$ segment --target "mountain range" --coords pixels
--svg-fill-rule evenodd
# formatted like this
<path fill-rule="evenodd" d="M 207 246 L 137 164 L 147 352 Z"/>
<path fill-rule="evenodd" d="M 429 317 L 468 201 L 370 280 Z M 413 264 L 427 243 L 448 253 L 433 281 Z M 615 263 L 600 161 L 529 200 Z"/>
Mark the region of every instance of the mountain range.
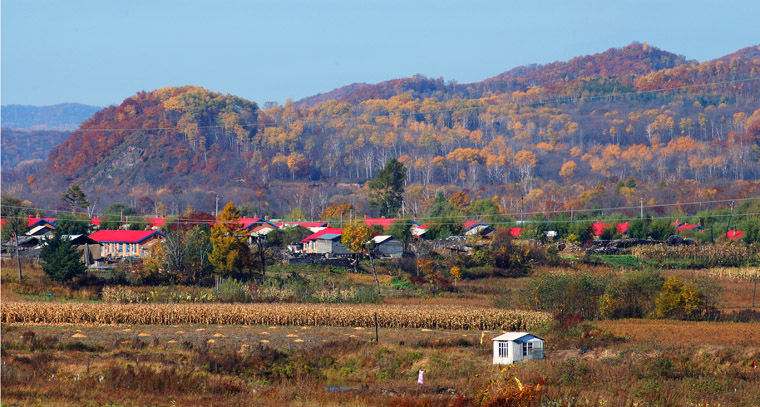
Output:
<path fill-rule="evenodd" d="M 240 201 L 254 201 L 279 214 L 298 208 L 312 214 L 327 203 L 344 198 L 360 206 L 366 195 L 360 185 L 373 177 L 389 157 L 396 157 L 408 167 L 407 201 L 416 212 L 424 210 L 435 190 L 463 190 L 480 197 L 494 197 L 506 210 L 525 200 L 536 209 L 620 205 L 646 198 L 657 201 L 757 194 L 760 173 L 760 47 L 752 46 L 717 59 L 700 63 L 640 42 L 553 64 L 518 67 L 479 82 L 463 84 L 418 75 L 374 84 L 355 84 L 264 110 L 252 101 L 191 86 L 140 92 L 118 105 L 99 110 L 51 152 L 43 164 L 3 171 L 3 190 L 49 203 L 72 183 L 80 183 L 87 192 L 115 201 L 147 197 L 152 201 L 172 201 L 178 210 L 184 203 L 208 208 L 216 194 Z M 313 192 L 300 192 L 306 184 Z"/>

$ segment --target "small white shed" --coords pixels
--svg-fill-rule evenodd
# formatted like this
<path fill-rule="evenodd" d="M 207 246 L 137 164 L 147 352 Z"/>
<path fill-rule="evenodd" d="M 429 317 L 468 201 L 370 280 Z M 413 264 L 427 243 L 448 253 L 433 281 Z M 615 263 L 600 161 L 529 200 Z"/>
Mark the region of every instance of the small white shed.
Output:
<path fill-rule="evenodd" d="M 543 339 L 525 332 L 507 332 L 493 339 L 493 364 L 501 364 L 506 365 L 525 360 L 534 360 L 543 359 Z"/>

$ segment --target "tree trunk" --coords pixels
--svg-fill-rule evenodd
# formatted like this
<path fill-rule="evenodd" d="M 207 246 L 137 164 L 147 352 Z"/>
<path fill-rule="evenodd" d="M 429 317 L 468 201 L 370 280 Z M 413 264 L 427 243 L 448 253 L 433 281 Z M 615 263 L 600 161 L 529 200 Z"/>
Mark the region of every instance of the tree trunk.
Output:
<path fill-rule="evenodd" d="M 18 278 L 20 284 L 22 280 L 22 273 L 20 261 L 19 251 L 19 247 L 18 234 L 16 234 L 15 237 L 15 247 L 17 263 L 18 271 Z"/>
<path fill-rule="evenodd" d="M 373 259 L 371 253 L 370 255 L 370 261 L 372 268 L 373 274 L 376 284 L 378 296 L 380 296 L 380 287 L 377 272 L 375 260 Z"/>

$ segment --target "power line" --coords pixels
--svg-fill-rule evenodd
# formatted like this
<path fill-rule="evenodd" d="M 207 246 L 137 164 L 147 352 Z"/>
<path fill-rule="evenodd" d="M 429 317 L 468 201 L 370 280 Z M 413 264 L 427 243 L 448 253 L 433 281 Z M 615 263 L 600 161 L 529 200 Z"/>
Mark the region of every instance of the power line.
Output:
<path fill-rule="evenodd" d="M 150 224 L 154 218 L 164 219 L 168 222 L 178 222 L 190 224 L 228 223 L 232 224 L 245 223 L 240 221 L 217 221 L 177 217 L 163 217 L 139 215 L 130 215 L 125 217 L 127 222 Z M 714 204 L 758 200 L 760 197 L 753 197 L 749 198 L 742 198 L 702 201 L 694 201 L 679 203 L 667 203 L 642 206 L 646 208 L 650 208 Z M 503 217 L 519 217 L 519 212 L 500 214 L 464 215 L 429 217 L 421 216 L 416 219 L 426 221 L 460 219 L 481 219 Z M 575 213 L 605 211 L 611 212 L 628 209 L 639 209 L 641 206 L 623 206 L 621 207 L 614 207 L 572 210 Z M 36 210 L 60 214 L 77 215 L 77 212 L 57 209 L 31 208 L 22 206 L 4 205 L 5 208 Z M 567 220 L 544 220 L 540 222 L 553 223 L 569 223 L 586 222 L 596 220 L 609 220 L 609 218 L 597 217 L 593 219 Z M 734 216 L 738 217 L 747 216 L 756 216 L 760 214 L 753 212 L 725 214 L 712 214 L 708 216 L 717 218 Z M 555 210 L 542 212 L 543 211 L 521 212 L 525 215 L 539 215 L 568 213 L 570 210 Z M 693 217 L 697 215 L 677 214 L 654 217 L 650 219 L 672 219 L 680 216 Z M 106 222 L 113 221 L 120 222 L 123 220 L 108 219 L 109 216 L 120 216 L 119 214 L 99 215 L 100 222 Z M 519 224 L 519 221 L 494 221 L 493 225 L 504 225 Z M 91 223 L 92 218 L 75 218 L 66 220 L 70 221 Z M 4 219 L 29 219 L 29 216 L 9 216 Z M 439 225 L 461 225 L 462 222 L 452 223 L 453 222 L 435 223 Z M 631 215 L 630 220 L 638 217 Z M 534 223 L 529 220 L 524 223 Z"/>

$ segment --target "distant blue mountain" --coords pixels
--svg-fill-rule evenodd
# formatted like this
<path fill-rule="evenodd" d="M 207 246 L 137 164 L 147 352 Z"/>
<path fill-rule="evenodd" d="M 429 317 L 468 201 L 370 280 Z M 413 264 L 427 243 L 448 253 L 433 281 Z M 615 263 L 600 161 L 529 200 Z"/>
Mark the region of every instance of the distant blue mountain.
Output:
<path fill-rule="evenodd" d="M 11 129 L 22 130 L 59 130 L 64 131 L 77 129 L 81 123 L 90 118 L 93 114 L 102 109 L 101 107 L 86 105 L 75 103 L 64 103 L 50 106 L 5 105 L 3 105 L 0 114 L 0 119 L 2 127 Z"/>

